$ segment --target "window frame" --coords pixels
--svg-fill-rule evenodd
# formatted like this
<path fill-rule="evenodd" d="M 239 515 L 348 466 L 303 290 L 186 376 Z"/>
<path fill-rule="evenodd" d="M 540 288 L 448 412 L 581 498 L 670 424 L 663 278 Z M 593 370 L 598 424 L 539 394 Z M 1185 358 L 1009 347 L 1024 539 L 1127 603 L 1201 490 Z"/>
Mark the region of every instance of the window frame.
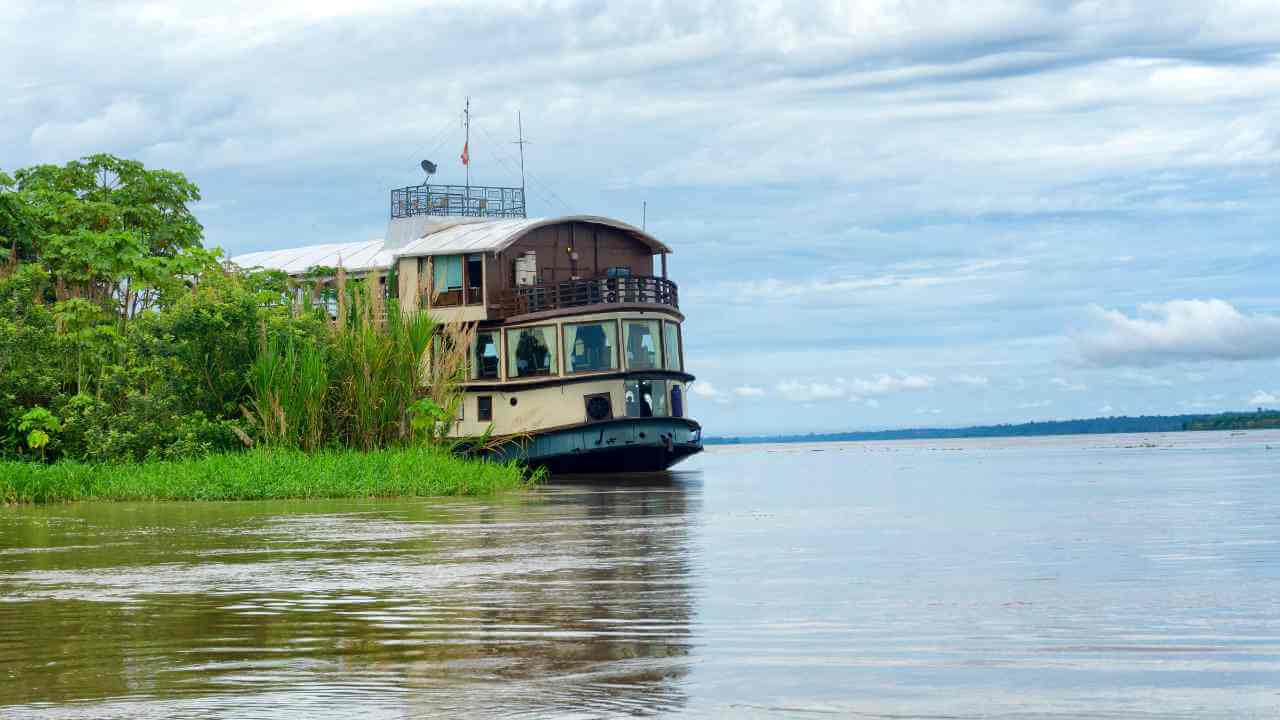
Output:
<path fill-rule="evenodd" d="M 663 361 L 664 369 L 679 372 L 684 372 L 682 327 L 680 323 L 667 320 L 663 321 L 663 335 L 662 339 Z M 671 367 L 668 362 L 669 358 L 668 351 L 666 329 L 668 325 L 675 327 L 675 355 L 677 363 L 677 367 Z"/>
<path fill-rule="evenodd" d="M 505 379 L 519 381 L 562 376 L 562 370 L 558 348 L 561 343 L 559 325 L 555 323 L 542 323 L 505 328 L 503 336 Z M 526 375 L 516 374 L 512 365 L 516 359 L 510 337 L 510 333 L 518 333 L 522 331 L 542 328 L 551 328 L 553 336 L 548 348 L 552 355 L 549 362 L 549 370 L 546 374 Z M 515 346 L 518 350 L 518 339 Z"/>
<path fill-rule="evenodd" d="M 560 340 L 562 344 L 564 376 L 570 376 L 616 372 L 622 369 L 621 335 L 622 331 L 618 318 L 613 319 L 566 322 L 560 324 Z M 570 354 L 569 349 L 566 345 L 568 336 L 564 329 L 570 326 L 597 325 L 604 325 L 612 323 L 614 327 L 614 345 L 612 354 L 613 362 L 613 367 L 605 369 L 577 370 L 570 371 L 569 366 L 569 360 Z"/>
<path fill-rule="evenodd" d="M 468 382 L 499 381 L 503 380 L 503 375 L 505 360 L 502 327 L 490 329 L 477 329 L 474 334 L 474 339 L 468 357 L 468 367 L 467 372 Z M 479 357 L 478 352 L 480 335 L 490 333 L 496 336 L 497 357 L 498 361 L 497 374 L 492 377 L 483 377 L 478 375 L 479 369 Z"/>
<path fill-rule="evenodd" d="M 643 372 L 664 369 L 665 359 L 662 341 L 663 327 L 663 321 L 659 318 L 631 317 L 621 319 L 621 334 L 620 349 L 625 360 L 625 370 Z M 629 344 L 629 338 L 626 324 L 631 322 L 644 323 L 657 323 L 657 333 L 652 333 L 655 344 L 655 363 L 647 367 L 632 367 L 630 356 L 626 349 Z"/>

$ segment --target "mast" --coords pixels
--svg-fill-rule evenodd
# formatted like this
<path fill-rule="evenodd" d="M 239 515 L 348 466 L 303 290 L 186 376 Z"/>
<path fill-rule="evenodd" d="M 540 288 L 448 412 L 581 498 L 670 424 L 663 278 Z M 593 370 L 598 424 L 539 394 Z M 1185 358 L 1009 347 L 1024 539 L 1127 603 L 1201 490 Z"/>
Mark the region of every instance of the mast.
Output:
<path fill-rule="evenodd" d="M 469 131 L 470 119 L 469 108 L 470 100 L 467 96 L 463 116 L 465 132 L 465 142 L 464 147 L 467 151 L 467 161 L 464 163 L 466 171 L 467 202 L 470 198 L 469 191 L 470 180 Z"/>
<path fill-rule="evenodd" d="M 520 111 L 517 112 L 518 130 L 518 140 L 513 144 L 517 144 L 519 148 L 521 180 L 521 196 L 522 210 L 525 217 L 527 217 L 527 206 L 523 147 L 526 142 L 523 137 L 522 128 L 522 120 Z"/>

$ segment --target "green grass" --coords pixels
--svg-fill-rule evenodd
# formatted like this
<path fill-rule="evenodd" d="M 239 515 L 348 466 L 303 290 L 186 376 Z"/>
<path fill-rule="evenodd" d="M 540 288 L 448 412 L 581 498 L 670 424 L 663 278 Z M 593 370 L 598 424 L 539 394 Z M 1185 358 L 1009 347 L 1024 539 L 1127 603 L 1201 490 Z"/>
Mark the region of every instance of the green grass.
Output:
<path fill-rule="evenodd" d="M 426 448 L 402 448 L 367 452 L 336 450 L 306 454 L 299 451 L 262 449 L 239 453 L 218 454 L 199 459 L 118 464 L 89 464 L 67 461 L 47 465 L 12 461 L 0 461 L 0 504 L 82 501 L 237 500 L 487 495 L 523 488 L 537 481 L 542 475 L 529 476 L 521 466 L 460 458 L 441 450 Z"/>

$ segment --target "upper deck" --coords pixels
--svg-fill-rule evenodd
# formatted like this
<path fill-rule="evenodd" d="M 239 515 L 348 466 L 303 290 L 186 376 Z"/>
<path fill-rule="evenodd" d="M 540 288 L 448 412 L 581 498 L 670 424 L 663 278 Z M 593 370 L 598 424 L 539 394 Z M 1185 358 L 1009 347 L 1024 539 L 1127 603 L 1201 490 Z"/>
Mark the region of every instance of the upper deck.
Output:
<path fill-rule="evenodd" d="M 505 218 L 525 218 L 527 213 L 523 188 L 467 185 L 435 185 L 425 184 L 394 189 L 391 192 L 390 213 L 392 218 L 407 218 L 415 216 L 443 216 Z"/>
<path fill-rule="evenodd" d="M 626 308 L 645 309 L 649 306 L 679 311 L 677 284 L 667 278 L 648 276 L 606 276 L 568 280 L 549 285 L 537 285 L 507 289 L 500 296 L 499 308 L 501 318 L 518 319 L 524 316 L 544 317 L 563 314 L 614 310 Z"/>

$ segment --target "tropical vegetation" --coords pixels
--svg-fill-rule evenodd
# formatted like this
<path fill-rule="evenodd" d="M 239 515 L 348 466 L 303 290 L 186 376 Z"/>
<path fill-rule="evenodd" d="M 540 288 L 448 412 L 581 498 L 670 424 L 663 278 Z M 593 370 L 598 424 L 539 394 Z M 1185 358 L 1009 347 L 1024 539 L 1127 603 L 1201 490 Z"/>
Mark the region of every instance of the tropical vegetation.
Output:
<path fill-rule="evenodd" d="M 446 463 L 469 339 L 465 327 L 439 327 L 424 313 L 402 312 L 380 283 L 347 277 L 341 268 L 317 268 L 299 282 L 280 273 L 235 267 L 203 243 L 203 229 L 192 211 L 201 193 L 182 173 L 146 168 L 141 162 L 95 154 L 63 165 L 40 165 L 0 174 L 0 501 L 100 497 L 257 497 L 267 487 L 287 487 L 289 496 L 335 493 L 334 489 L 306 491 L 304 463 L 351 474 L 354 494 L 446 490 L 454 486 L 395 481 L 412 473 L 464 467 Z M 380 485 L 353 468 L 362 461 L 391 473 Z M 203 491 L 191 489 L 192 477 L 211 482 L 219 475 L 210 468 L 235 474 Z M 254 467 L 294 468 L 270 483 Z M 188 491 L 163 491 L 165 483 L 188 485 Z M 65 487 L 58 493 L 30 490 L 36 487 Z M 499 471 L 517 479 L 517 467 Z M 497 487 L 486 481 L 466 488 Z"/>

